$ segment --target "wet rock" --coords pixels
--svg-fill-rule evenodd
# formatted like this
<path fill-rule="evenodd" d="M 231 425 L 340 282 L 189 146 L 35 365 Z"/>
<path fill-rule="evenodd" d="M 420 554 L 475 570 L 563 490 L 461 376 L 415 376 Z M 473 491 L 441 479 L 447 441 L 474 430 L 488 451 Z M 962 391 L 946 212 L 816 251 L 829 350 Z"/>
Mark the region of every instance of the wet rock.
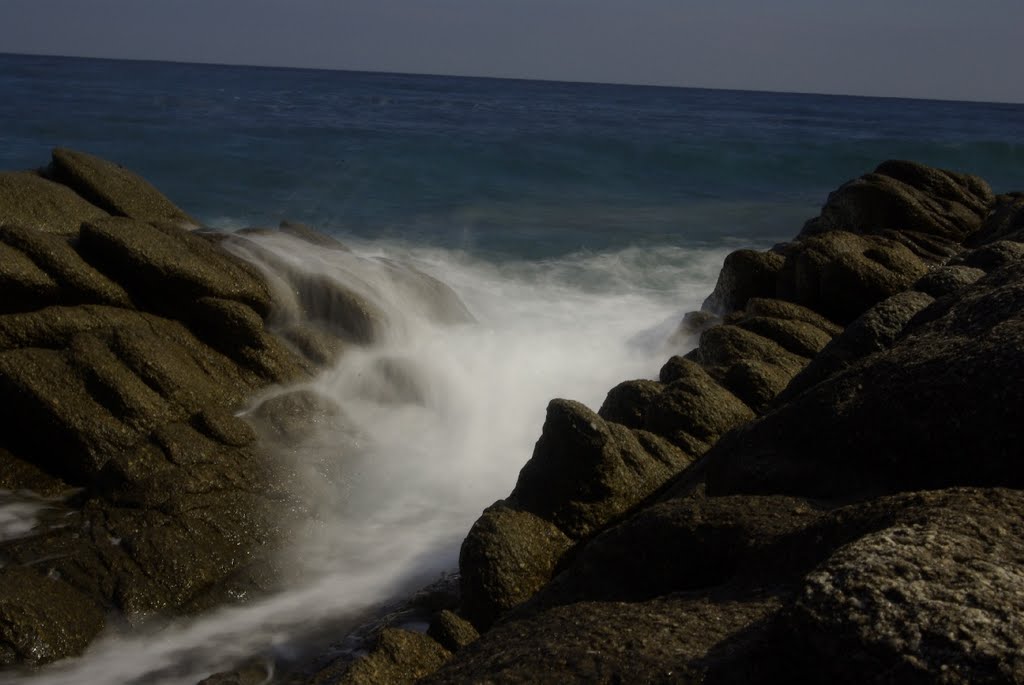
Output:
<path fill-rule="evenodd" d="M 762 252 L 744 249 L 736 251 L 726 257 L 713 293 L 705 301 L 701 309 L 720 314 L 743 309 L 749 299 L 755 297 L 775 297 L 777 278 L 785 260 L 781 253 L 773 252 Z"/>
<path fill-rule="evenodd" d="M 146 221 L 169 221 L 190 225 L 198 224 L 145 180 L 117 164 L 85 153 L 60 148 L 53 151 L 51 164 L 45 172 L 48 177 L 69 187 L 91 203 L 111 214 Z"/>
<path fill-rule="evenodd" d="M 770 597 L 746 602 L 672 596 L 641 603 L 583 602 L 570 606 L 555 607 L 530 620 L 504 622 L 467 648 L 435 674 L 420 682 L 430 684 L 480 682 L 548 682 L 552 683 L 589 682 L 699 682 L 716 664 L 733 662 L 747 647 L 744 629 L 777 611 L 778 602 Z"/>
<path fill-rule="evenodd" d="M 819 216 L 804 227 L 801 237 L 832 231 L 846 231 L 859 234 L 871 234 L 891 229 L 903 232 L 917 232 L 961 242 L 979 229 L 995 197 L 987 183 L 978 177 L 946 171 L 907 161 L 889 161 L 882 164 L 872 173 L 847 183 L 830 195 Z"/>
<path fill-rule="evenodd" d="M 41 232 L 71 237 L 77 236 L 80 225 L 86 221 L 98 220 L 108 216 L 106 211 L 91 204 L 68 187 L 48 180 L 33 172 L 0 172 L 0 225 L 29 226 Z"/>
<path fill-rule="evenodd" d="M 6 566 L 0 569 L 0 584 L 4 588 L 0 605 L 0 666 L 19 664 L 37 665 L 79 653 L 104 626 L 104 614 L 93 601 L 65 583 L 55 574 L 48 575 L 35 569 Z"/>

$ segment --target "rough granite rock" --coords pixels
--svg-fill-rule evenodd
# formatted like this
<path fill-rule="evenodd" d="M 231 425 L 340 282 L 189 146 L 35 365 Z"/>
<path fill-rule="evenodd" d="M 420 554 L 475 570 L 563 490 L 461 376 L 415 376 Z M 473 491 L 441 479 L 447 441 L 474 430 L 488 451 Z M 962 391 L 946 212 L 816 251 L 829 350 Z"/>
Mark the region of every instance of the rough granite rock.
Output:
<path fill-rule="evenodd" d="M 756 297 L 773 297 L 776 290 L 776 280 L 785 260 L 783 254 L 775 252 L 762 252 L 745 249 L 733 252 L 726 257 L 713 293 L 703 302 L 702 309 L 714 313 L 721 314 L 743 309 L 749 299 Z"/>
<path fill-rule="evenodd" d="M 518 507 L 552 522 L 575 540 L 587 536 L 641 500 L 692 461 L 691 457 L 661 438 L 645 431 L 634 431 L 605 420 L 579 403 L 565 400 L 553 400 L 549 405 L 543 430 L 532 457 L 522 469 L 510 499 Z"/>
<path fill-rule="evenodd" d="M 377 635 L 376 643 L 367 655 L 359 658 L 344 667 L 341 673 L 335 672 L 335 667 L 330 667 L 309 681 L 310 685 L 378 685 L 389 684 L 400 685 L 411 684 L 436 670 L 451 657 L 451 653 L 425 634 L 400 629 L 386 628 Z"/>
<path fill-rule="evenodd" d="M 1001 240 L 1008 240 L 1018 242 L 1024 242 L 1024 191 L 998 196 L 988 216 L 979 230 L 964 242 L 969 247 L 975 247 Z"/>
<path fill-rule="evenodd" d="M 60 525 L 46 525 L 0 546 L 2 632 L 0 647 L 5 663 L 40 663 L 77 653 L 102 629 L 107 614 L 142 615 L 198 610 L 269 586 L 262 563 L 288 521 L 291 473 L 258 450 L 254 430 L 234 415 L 251 395 L 270 384 L 308 378 L 310 365 L 279 344 L 264 327 L 271 308 L 268 288 L 256 271 L 209 240 L 165 222 L 188 217 L 142 180 L 117 166 L 85 155 L 58 150 L 48 174 L 73 184 L 75 190 L 31 174 L 4 175 L 0 181 L 0 400 L 0 461 L 4 488 L 72 498 Z M 149 219 L 110 217 L 107 211 Z"/>
<path fill-rule="evenodd" d="M 903 514 L 906 520 L 851 542 L 807 576 L 791 608 L 786 611 L 784 624 L 789 632 L 787 641 L 799 650 L 795 660 L 801 671 L 835 683 L 1024 683 L 1024 519 L 1021 515 L 1021 498 L 1019 492 L 995 491 L 978 494 L 952 493 L 944 510 L 934 506 L 927 516 Z"/>
<path fill-rule="evenodd" d="M 890 228 L 904 233 L 915 232 L 951 239 L 960 242 L 979 229 L 995 197 L 987 183 L 978 177 L 934 168 L 908 161 L 889 161 L 882 164 L 873 172 L 845 184 L 830 195 L 819 216 L 804 227 L 801 237 L 834 230 L 865 234 L 879 233 Z"/>
<path fill-rule="evenodd" d="M 123 216 L 145 221 L 171 221 L 178 225 L 195 226 L 196 222 L 144 179 L 116 164 L 89 154 L 61 148 L 53 150 L 51 165 L 44 171 L 48 177 L 70 188 L 91 203 L 115 216 Z"/>
<path fill-rule="evenodd" d="M 803 392 L 770 414 L 721 440 L 708 455 L 708 490 L 714 493 L 782 493 L 834 497 L 964 485 L 1024 486 L 1024 464 L 1017 457 L 1022 437 L 1019 410 L 1024 402 L 1024 260 L 995 271 L 960 291 L 955 298 L 945 297 L 917 314 L 890 349 L 874 354 Z"/>
<path fill-rule="evenodd" d="M 455 653 L 480 638 L 479 633 L 471 623 L 449 610 L 445 609 L 438 613 L 431 622 L 427 634 L 450 652 Z"/>
<path fill-rule="evenodd" d="M 47 179 L 34 172 L 0 172 L 0 225 L 13 225 L 28 226 L 39 231 L 69 237 L 77 236 L 80 225 L 86 221 L 97 220 L 110 216 L 106 211 L 89 203 L 73 190 L 65 186 Z"/>
<path fill-rule="evenodd" d="M 841 324 L 849 323 L 872 305 L 907 288 L 927 272 L 928 264 L 900 243 L 880 236 L 856 234 L 840 230 L 834 230 L 791 244 L 777 282 L 777 293 L 779 297 L 805 306 Z"/>
<path fill-rule="evenodd" d="M 488 507 L 474 524 L 462 545 L 460 555 L 462 611 L 475 626 L 485 630 L 503 613 L 527 600 L 553 577 L 559 561 L 572 546 L 574 542 L 553 524 L 532 513 L 512 508 L 502 500 Z"/>

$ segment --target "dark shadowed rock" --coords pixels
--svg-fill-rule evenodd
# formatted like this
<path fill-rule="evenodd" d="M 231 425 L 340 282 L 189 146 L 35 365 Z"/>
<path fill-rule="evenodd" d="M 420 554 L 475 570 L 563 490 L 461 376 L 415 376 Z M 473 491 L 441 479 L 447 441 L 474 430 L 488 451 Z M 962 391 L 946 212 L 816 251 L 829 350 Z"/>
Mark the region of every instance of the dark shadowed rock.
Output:
<path fill-rule="evenodd" d="M 111 214 L 146 221 L 169 221 L 191 225 L 197 223 L 145 180 L 119 165 L 88 154 L 61 148 L 53 150 L 51 164 L 45 172 L 50 178 L 69 187 L 93 204 Z"/>
<path fill-rule="evenodd" d="M 521 683 L 656 683 L 699 682 L 717 662 L 731 663 L 748 646 L 743 630 L 777 611 L 778 601 L 767 596 L 743 602 L 682 595 L 660 598 L 641 603 L 585 602 L 551 609 L 528 621 L 514 621 L 501 624 L 461 652 L 440 671 L 420 682 L 432 684 L 482 682 Z"/>
<path fill-rule="evenodd" d="M 1024 193 L 1019 192 L 998 196 L 989 215 L 985 220 L 980 230 L 969 237 L 965 243 L 969 247 L 977 247 L 1000 240 L 1008 240 L 1018 242 L 1024 241 Z"/>
<path fill-rule="evenodd" d="M 933 269 L 913 284 L 912 290 L 922 292 L 936 298 L 954 293 L 967 286 L 972 284 L 985 274 L 984 270 L 961 265 L 948 265 Z"/>
<path fill-rule="evenodd" d="M 845 231 L 861 234 L 876 234 L 888 229 L 904 232 L 917 232 L 962 241 L 979 229 L 995 197 L 987 183 L 978 177 L 946 171 L 907 161 L 887 161 L 872 173 L 845 184 L 830 195 L 819 216 L 804 227 L 801 237 L 829 231 Z"/>
<path fill-rule="evenodd" d="M 69 237 L 76 236 L 82 222 L 103 219 L 108 213 L 88 202 L 68 187 L 48 180 L 33 172 L 0 172 L 0 225 L 12 225 L 27 226 L 39 231 Z"/>
<path fill-rule="evenodd" d="M 852 323 L 815 357 L 804 370 L 799 373 L 777 399 L 777 403 L 783 403 L 863 358 L 892 346 L 915 315 L 934 302 L 934 297 L 915 290 L 908 290 L 893 296 L 877 304 Z"/>
<path fill-rule="evenodd" d="M 918 313 L 891 349 L 874 354 L 811 388 L 767 416 L 722 440 L 708 456 L 708 488 L 713 493 L 785 493 L 824 496 L 835 496 L 966 485 L 1024 486 L 1024 466 L 1018 457 L 1021 434 L 1016 411 L 1024 402 L 1024 261 L 994 272 L 961 291 L 957 298 L 945 298 Z"/>
<path fill-rule="evenodd" d="M 702 309 L 721 314 L 743 309 L 749 299 L 755 297 L 774 297 L 776 290 L 776 281 L 785 259 L 781 253 L 773 252 L 763 252 L 745 249 L 733 252 L 726 257 L 714 291 L 704 302 Z"/>

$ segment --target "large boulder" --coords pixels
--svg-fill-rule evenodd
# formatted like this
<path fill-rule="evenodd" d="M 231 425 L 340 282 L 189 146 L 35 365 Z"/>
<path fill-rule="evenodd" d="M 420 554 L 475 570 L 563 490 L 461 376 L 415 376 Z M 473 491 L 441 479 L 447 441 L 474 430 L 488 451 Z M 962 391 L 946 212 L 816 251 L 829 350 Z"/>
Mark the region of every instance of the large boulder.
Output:
<path fill-rule="evenodd" d="M 798 669 L 833 683 L 1024 683 L 1024 521 L 1020 514 L 1021 496 L 997 491 L 978 497 L 954 497 L 947 509 L 932 509 L 927 516 L 905 516 L 908 520 L 867 535 L 840 549 L 806 578 L 785 620 L 792 642 L 799 644 Z"/>

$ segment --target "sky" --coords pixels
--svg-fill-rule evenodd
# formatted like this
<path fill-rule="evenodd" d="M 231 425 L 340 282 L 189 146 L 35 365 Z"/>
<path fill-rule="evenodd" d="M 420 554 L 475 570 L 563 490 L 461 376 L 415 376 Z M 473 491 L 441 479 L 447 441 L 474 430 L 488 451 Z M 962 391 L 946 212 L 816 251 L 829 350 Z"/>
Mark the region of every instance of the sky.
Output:
<path fill-rule="evenodd" d="M 1024 39 L 1024 0 L 772 0 L 287 0 L 0 0 L 0 52 L 543 79 L 1024 103 Z"/>

